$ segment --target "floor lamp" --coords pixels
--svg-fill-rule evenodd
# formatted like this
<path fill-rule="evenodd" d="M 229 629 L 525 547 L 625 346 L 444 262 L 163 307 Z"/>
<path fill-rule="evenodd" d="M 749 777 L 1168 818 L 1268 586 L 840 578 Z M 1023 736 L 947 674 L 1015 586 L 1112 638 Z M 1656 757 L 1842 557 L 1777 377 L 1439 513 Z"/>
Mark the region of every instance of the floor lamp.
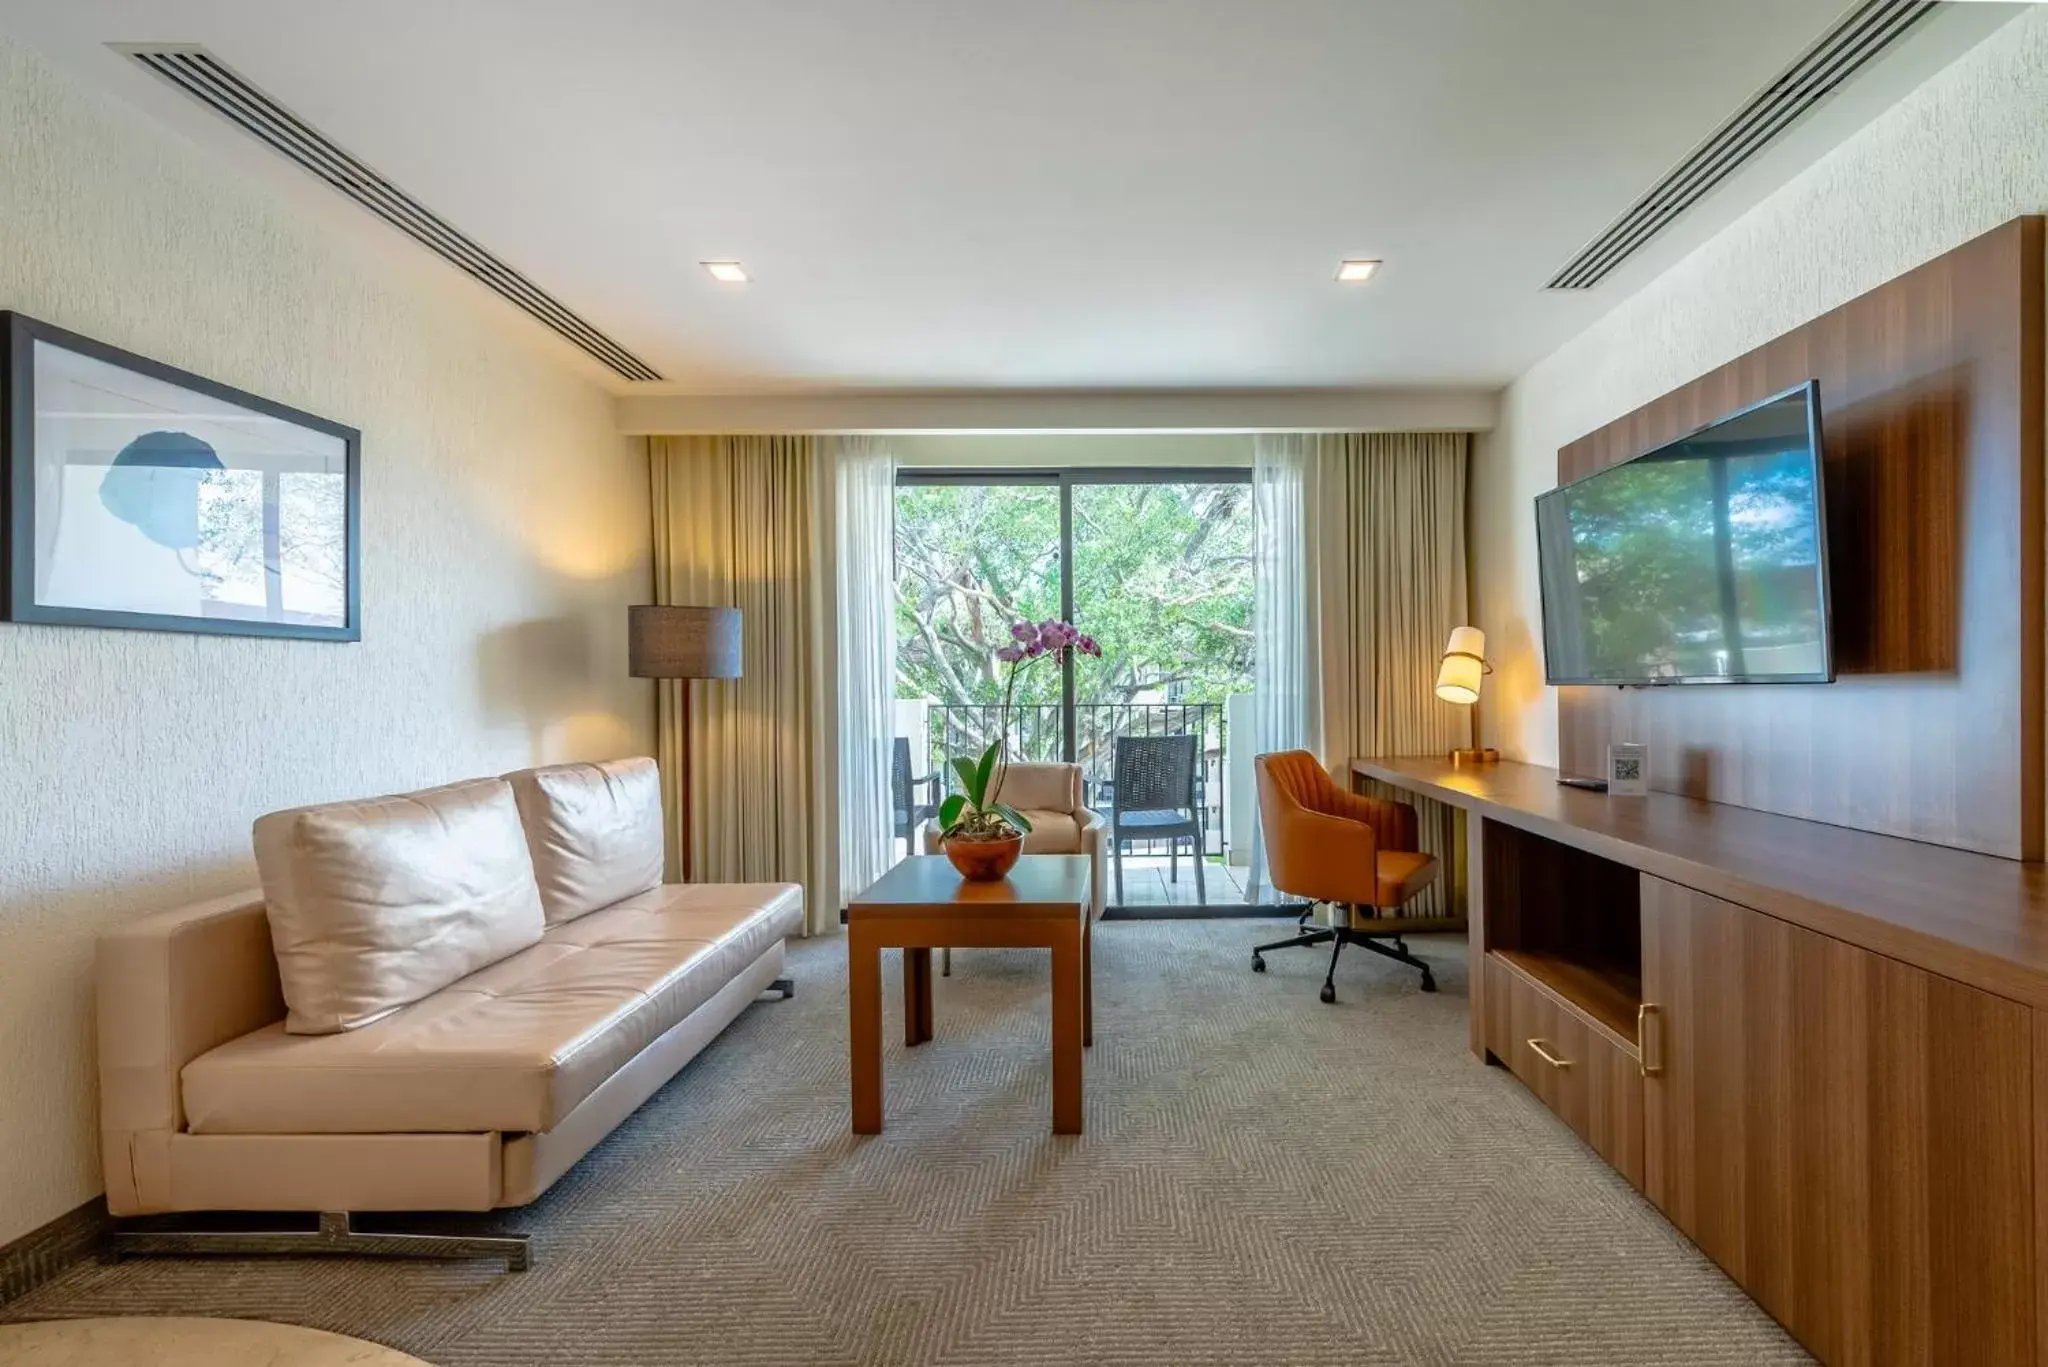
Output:
<path fill-rule="evenodd" d="M 681 772 L 675 776 L 678 799 L 677 826 L 681 849 L 679 863 L 682 882 L 692 878 L 691 792 L 690 750 L 692 681 L 699 679 L 734 679 L 741 676 L 741 613 L 734 607 L 632 605 L 629 609 L 629 670 L 634 677 L 679 680 L 678 754 Z"/>

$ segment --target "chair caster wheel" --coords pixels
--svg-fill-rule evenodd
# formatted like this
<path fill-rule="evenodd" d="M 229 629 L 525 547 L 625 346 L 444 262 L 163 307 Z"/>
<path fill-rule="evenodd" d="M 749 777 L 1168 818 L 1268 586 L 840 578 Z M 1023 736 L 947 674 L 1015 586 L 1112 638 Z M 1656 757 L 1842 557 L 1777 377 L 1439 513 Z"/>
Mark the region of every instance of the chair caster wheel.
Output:
<path fill-rule="evenodd" d="M 1320 1000 L 1326 1004 L 1334 1004 L 1336 1000 L 1336 992 L 1333 985 L 1325 984 L 1320 991 Z"/>
<path fill-rule="evenodd" d="M 1262 955 L 1254 954 L 1252 961 L 1252 970 L 1256 973 L 1263 973 L 1267 971 L 1267 965 Z"/>
<path fill-rule="evenodd" d="M 1421 984 L 1421 990 L 1426 993 L 1434 993 L 1438 990 L 1437 985 L 1432 974 L 1424 973 Z"/>

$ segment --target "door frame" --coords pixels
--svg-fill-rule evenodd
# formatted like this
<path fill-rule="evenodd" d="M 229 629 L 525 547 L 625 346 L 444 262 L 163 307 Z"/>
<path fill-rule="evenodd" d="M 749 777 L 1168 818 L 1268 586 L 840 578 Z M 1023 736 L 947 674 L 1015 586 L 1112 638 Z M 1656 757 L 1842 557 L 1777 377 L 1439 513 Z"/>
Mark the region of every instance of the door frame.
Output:
<path fill-rule="evenodd" d="M 1251 466 L 1100 466 L 1078 467 L 1022 466 L 897 466 L 896 487 L 1033 486 L 1057 488 L 1059 504 L 1059 563 L 1061 619 L 1072 622 L 1074 609 L 1073 549 L 1073 489 L 1082 485 L 1177 484 L 1253 484 L 1254 471 Z M 1180 916 L 1191 918 L 1246 916 L 1268 918 L 1283 913 L 1292 914 L 1292 908 L 1208 901 L 1198 905 L 1160 907 L 1111 905 L 1107 910 L 1137 917 Z M 1074 763 L 1078 747 L 1074 662 L 1070 656 L 1061 666 L 1061 753 L 1063 762 Z M 1227 783 L 1227 771 L 1218 781 Z"/>

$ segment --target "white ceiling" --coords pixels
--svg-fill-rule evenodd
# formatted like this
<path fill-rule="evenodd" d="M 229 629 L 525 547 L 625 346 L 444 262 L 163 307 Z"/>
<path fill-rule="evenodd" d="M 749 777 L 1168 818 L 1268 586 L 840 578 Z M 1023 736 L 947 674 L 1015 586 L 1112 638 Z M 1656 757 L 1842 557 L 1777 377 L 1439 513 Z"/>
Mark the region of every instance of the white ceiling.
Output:
<path fill-rule="evenodd" d="M 425 254 L 104 47 L 107 42 L 196 41 L 527 274 L 669 377 L 656 391 L 721 395 L 792 390 L 1243 389 L 1500 386 L 1608 309 L 1657 270 L 2010 16 L 2007 5 L 1950 6 L 1643 256 L 1589 295 L 1545 293 L 1550 274 L 1836 18 L 1847 0 L 544 0 L 351 0 L 343 5 L 224 0 L 0 0 L 0 27 L 359 231 Z M 1384 257 L 1380 279 L 1360 289 L 1331 282 L 1339 258 Z M 755 284 L 716 286 L 696 262 L 726 256 L 745 261 Z"/>

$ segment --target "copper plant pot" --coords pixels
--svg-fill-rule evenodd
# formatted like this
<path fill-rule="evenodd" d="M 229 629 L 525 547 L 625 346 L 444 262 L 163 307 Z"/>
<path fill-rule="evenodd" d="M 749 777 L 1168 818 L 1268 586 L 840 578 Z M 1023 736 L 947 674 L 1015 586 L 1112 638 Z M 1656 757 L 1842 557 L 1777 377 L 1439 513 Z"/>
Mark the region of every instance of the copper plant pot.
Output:
<path fill-rule="evenodd" d="M 977 882 L 994 882 L 1005 878 L 1021 857 L 1024 841 L 1022 834 L 1000 839 L 975 839 L 958 836 L 947 836 L 941 844 L 945 854 L 964 880 Z"/>

